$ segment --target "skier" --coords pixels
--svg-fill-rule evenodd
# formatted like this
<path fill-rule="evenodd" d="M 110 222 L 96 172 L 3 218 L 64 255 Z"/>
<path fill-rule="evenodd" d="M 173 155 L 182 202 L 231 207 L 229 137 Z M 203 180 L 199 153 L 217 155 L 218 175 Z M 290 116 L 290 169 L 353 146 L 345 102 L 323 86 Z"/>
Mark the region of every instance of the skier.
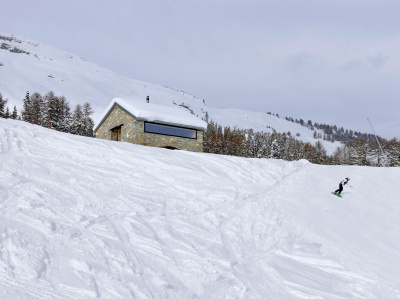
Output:
<path fill-rule="evenodd" d="M 350 178 L 348 177 L 346 178 L 340 182 L 339 187 L 340 188 L 333 192 L 336 193 L 334 194 L 340 195 L 340 194 L 343 190 L 343 186 L 347 184 L 349 182 Z"/>

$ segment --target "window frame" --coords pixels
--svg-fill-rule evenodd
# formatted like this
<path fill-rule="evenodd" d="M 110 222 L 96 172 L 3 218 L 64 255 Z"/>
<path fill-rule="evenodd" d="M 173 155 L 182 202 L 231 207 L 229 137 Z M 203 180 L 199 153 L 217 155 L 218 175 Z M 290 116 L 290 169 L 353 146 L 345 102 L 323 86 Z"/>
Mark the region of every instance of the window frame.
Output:
<path fill-rule="evenodd" d="M 156 123 L 152 122 L 144 121 L 144 133 L 147 133 L 160 135 L 177 137 L 195 140 L 197 140 L 197 129 L 184 127 L 171 125 Z M 167 127 L 178 129 L 189 130 L 194 131 L 195 135 L 195 137 L 190 137 L 182 136 L 174 134 L 168 134 L 156 132 L 148 131 L 146 131 L 146 126 L 147 124 L 152 125 L 163 127 Z"/>

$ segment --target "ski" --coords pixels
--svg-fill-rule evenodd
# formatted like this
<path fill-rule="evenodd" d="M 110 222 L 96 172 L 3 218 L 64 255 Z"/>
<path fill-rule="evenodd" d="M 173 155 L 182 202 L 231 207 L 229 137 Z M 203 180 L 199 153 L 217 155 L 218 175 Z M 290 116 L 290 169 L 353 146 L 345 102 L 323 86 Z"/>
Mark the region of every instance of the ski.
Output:
<path fill-rule="evenodd" d="M 332 193 L 332 194 L 337 196 L 341 198 L 342 198 L 342 196 L 333 192 Z"/>

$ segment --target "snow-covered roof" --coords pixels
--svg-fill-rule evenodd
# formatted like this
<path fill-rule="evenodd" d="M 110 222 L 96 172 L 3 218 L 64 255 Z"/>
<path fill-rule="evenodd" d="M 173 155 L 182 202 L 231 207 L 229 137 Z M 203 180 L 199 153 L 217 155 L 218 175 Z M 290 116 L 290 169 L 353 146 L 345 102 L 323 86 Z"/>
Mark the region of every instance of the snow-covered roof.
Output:
<path fill-rule="evenodd" d="M 195 116 L 185 109 L 178 106 L 174 107 L 156 104 L 146 102 L 146 99 L 136 99 L 114 98 L 110 103 L 98 120 L 95 132 L 111 111 L 114 106 L 117 105 L 135 118 L 141 120 L 163 124 L 192 128 L 201 130 L 205 130 L 207 127 L 207 123 Z"/>

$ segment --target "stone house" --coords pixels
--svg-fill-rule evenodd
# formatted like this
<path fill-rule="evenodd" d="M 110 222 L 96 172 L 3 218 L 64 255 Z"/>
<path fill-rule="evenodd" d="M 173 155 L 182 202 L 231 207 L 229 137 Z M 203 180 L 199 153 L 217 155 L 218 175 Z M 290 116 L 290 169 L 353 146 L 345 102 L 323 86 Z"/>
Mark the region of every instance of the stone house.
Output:
<path fill-rule="evenodd" d="M 149 97 L 145 100 L 114 98 L 104 112 L 94 130 L 96 138 L 133 143 L 143 145 L 199 152 L 203 152 L 203 133 L 207 126 L 205 122 L 181 107 L 173 107 L 149 103 Z"/>

